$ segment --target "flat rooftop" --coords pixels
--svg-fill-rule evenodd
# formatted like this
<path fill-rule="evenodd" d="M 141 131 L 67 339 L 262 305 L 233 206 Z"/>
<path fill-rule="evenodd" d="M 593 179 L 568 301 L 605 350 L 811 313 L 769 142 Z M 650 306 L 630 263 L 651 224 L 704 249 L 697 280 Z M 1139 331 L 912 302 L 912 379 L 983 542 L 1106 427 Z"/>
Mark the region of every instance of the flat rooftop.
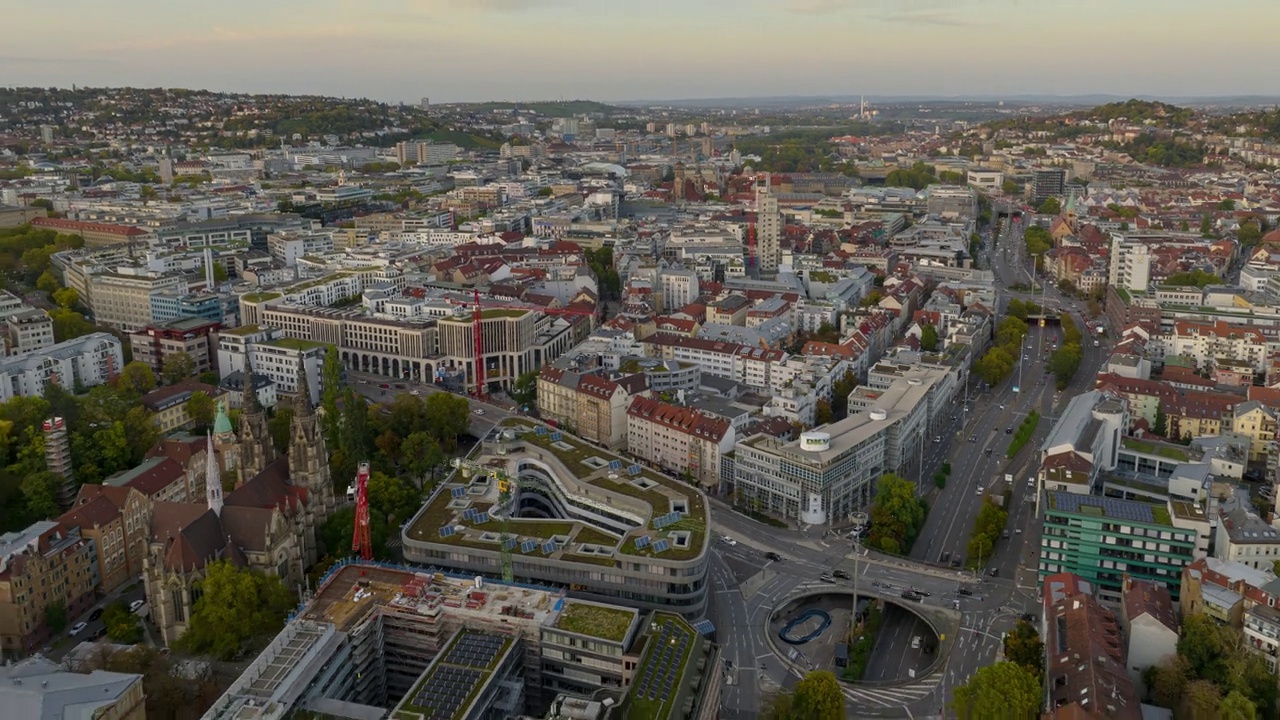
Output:
<path fill-rule="evenodd" d="M 684 561 L 698 557 L 706 548 L 708 516 L 705 498 L 700 491 L 560 431 L 524 418 L 508 418 L 496 429 L 512 436 L 499 442 L 487 441 L 476 450 L 470 462 L 514 478 L 519 458 L 532 458 L 550 467 L 563 488 L 585 507 L 600 508 L 627 525 L 626 532 L 574 518 L 513 518 L 505 523 L 489 512 L 503 510 L 499 484 L 487 476 L 468 477 L 469 473 L 455 472 L 422 509 L 405 532 L 413 540 L 499 551 L 504 543 L 509 545 L 513 556 L 538 555 L 562 561 L 615 567 L 621 554 Z"/>
<path fill-rule="evenodd" d="M 408 720 L 458 720 L 471 716 L 470 712 L 485 686 L 494 679 L 495 673 L 516 644 L 512 637 L 466 629 L 457 632 L 426 669 L 416 684 L 400 702 L 392 714 L 392 718 Z"/>
<path fill-rule="evenodd" d="M 1092 515 L 1117 521 L 1169 526 L 1172 525 L 1170 514 L 1165 506 L 1121 499 L 1064 492 L 1049 492 L 1047 497 L 1049 509 L 1059 512 L 1072 513 L 1082 515 Z"/>

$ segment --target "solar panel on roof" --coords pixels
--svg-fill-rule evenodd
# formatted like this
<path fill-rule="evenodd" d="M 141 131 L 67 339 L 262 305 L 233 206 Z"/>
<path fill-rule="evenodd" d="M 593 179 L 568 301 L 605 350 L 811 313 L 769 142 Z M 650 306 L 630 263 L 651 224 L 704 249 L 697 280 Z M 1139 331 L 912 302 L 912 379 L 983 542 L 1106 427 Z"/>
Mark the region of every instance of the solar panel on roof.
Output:
<path fill-rule="evenodd" d="M 669 549 L 670 545 L 666 539 L 661 539 L 653 543 L 653 549 L 655 553 L 661 553 Z"/>
<path fill-rule="evenodd" d="M 538 547 L 538 541 L 534 540 L 525 540 L 521 545 L 521 551 L 524 553 L 528 553 L 534 550 Z"/>
<path fill-rule="evenodd" d="M 692 626 L 694 630 L 703 635 L 710 635 L 714 633 L 715 629 L 713 623 L 708 620 L 704 619 L 695 622 Z"/>
<path fill-rule="evenodd" d="M 563 439 L 563 435 L 559 432 L 554 432 L 550 437 L 551 442 L 559 442 Z"/>
<path fill-rule="evenodd" d="M 469 522 L 473 521 L 476 514 L 476 510 L 471 508 L 467 508 L 463 513 L 463 519 Z"/>
<path fill-rule="evenodd" d="M 486 512 L 477 512 L 474 516 L 474 523 L 479 524 L 487 523 L 490 518 L 489 514 Z"/>
<path fill-rule="evenodd" d="M 540 436 L 545 436 L 549 432 L 547 428 L 539 426 L 535 429 L 535 433 Z"/>
<path fill-rule="evenodd" d="M 509 537 L 503 540 L 503 548 L 506 550 L 510 550 L 514 548 L 517 543 L 516 539 Z"/>
<path fill-rule="evenodd" d="M 622 469 L 622 461 L 616 459 L 609 462 L 608 466 L 610 470 L 616 471 Z"/>
<path fill-rule="evenodd" d="M 545 554 L 550 554 L 556 551 L 557 547 L 556 543 L 553 541 L 546 541 L 542 546 L 542 552 Z"/>
<path fill-rule="evenodd" d="M 642 468 L 637 464 L 632 464 L 628 469 L 628 473 L 632 475 L 638 475 L 642 472 Z"/>
<path fill-rule="evenodd" d="M 459 498 L 463 496 L 467 493 L 467 487 L 458 487 L 451 490 L 451 494 L 452 498 Z"/>
<path fill-rule="evenodd" d="M 635 538 L 634 542 L 636 549 L 642 549 L 646 547 L 650 544 L 651 540 L 648 536 L 640 536 Z"/>
<path fill-rule="evenodd" d="M 445 538 L 453 536 L 456 532 L 455 528 L 451 525 L 447 525 L 439 528 L 439 534 L 441 538 Z"/>

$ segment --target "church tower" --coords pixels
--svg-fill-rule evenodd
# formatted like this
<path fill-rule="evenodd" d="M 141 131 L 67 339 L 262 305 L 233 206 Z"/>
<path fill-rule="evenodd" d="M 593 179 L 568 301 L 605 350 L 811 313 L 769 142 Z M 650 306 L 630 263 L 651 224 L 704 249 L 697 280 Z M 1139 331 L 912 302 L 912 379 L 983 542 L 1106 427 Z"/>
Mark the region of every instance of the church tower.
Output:
<path fill-rule="evenodd" d="M 227 412 L 223 400 L 218 400 L 217 413 L 213 428 L 213 443 L 221 462 L 220 471 L 229 477 L 234 477 L 239 467 L 239 454 L 238 439 Z"/>
<path fill-rule="evenodd" d="M 220 516 L 223 505 L 223 491 L 218 463 L 215 453 L 215 447 L 212 433 L 208 433 L 207 438 L 206 487 L 207 503 L 208 507 Z"/>
<path fill-rule="evenodd" d="M 323 522 L 335 508 L 336 502 L 329 470 L 329 459 L 318 416 L 312 403 L 305 363 L 300 363 L 299 368 L 295 406 L 291 427 L 289 455 L 290 476 L 292 484 L 308 488 L 310 495 L 310 504 L 314 506 L 318 522 Z"/>
<path fill-rule="evenodd" d="M 276 459 L 276 453 L 268 430 L 266 414 L 260 402 L 254 386 L 252 368 L 246 367 L 239 433 L 240 441 L 240 456 L 241 482 L 246 482 L 259 474 Z"/>

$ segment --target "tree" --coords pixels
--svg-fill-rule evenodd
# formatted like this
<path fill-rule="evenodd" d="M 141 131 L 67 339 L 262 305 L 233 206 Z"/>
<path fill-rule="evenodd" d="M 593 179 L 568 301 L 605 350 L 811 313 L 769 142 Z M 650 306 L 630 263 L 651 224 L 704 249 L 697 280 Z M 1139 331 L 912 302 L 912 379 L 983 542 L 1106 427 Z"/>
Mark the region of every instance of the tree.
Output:
<path fill-rule="evenodd" d="M 458 436 L 466 433 L 470 427 L 470 406 L 466 398 L 443 392 L 431 394 L 424 402 L 425 420 L 429 428 L 443 447 L 452 450 L 456 445 Z"/>
<path fill-rule="evenodd" d="M 116 643 L 133 645 L 141 641 L 144 635 L 138 616 L 130 612 L 128 608 L 123 601 L 116 601 L 107 606 L 102 617 L 109 638 Z"/>
<path fill-rule="evenodd" d="M 186 405 L 187 413 L 194 427 L 211 427 L 216 419 L 216 407 L 214 402 L 208 394 L 202 391 L 194 391 L 188 399 Z"/>
<path fill-rule="evenodd" d="M 162 368 L 162 375 L 166 384 L 175 384 L 196 374 L 197 366 L 195 359 L 188 353 L 184 352 L 170 353 L 165 357 Z"/>
<path fill-rule="evenodd" d="M 1181 636 L 1177 644 L 1177 653 L 1187 659 L 1193 676 L 1219 685 L 1225 684 L 1228 678 L 1228 660 L 1232 650 L 1231 631 L 1203 613 L 1198 613 L 1184 619 Z"/>
<path fill-rule="evenodd" d="M 277 407 L 274 414 L 268 421 L 268 433 L 272 439 L 273 445 L 279 453 L 287 453 L 290 444 L 292 425 L 292 421 L 294 414 L 292 409 L 287 407 Z"/>
<path fill-rule="evenodd" d="M 1257 720 L 1257 711 L 1254 704 L 1244 695 L 1238 691 L 1233 690 L 1218 704 L 1216 717 L 1220 720 Z"/>
<path fill-rule="evenodd" d="M 73 288 L 61 288 L 51 292 L 51 298 L 60 308 L 69 309 L 79 302 L 79 293 Z"/>
<path fill-rule="evenodd" d="M 539 370 L 532 370 L 520 375 L 514 384 L 511 394 L 512 398 L 522 407 L 531 408 L 536 406 L 537 394 L 537 379 L 539 374 Z"/>
<path fill-rule="evenodd" d="M 117 385 L 122 390 L 139 395 L 146 394 L 155 388 L 156 382 L 155 376 L 151 368 L 141 361 L 134 361 L 125 365 L 117 379 Z"/>
<path fill-rule="evenodd" d="M 1184 233 L 1189 232 L 1189 224 L 1187 220 L 1183 219 L 1179 225 L 1179 230 Z"/>
<path fill-rule="evenodd" d="M 920 343 L 921 349 L 930 352 L 936 351 L 938 347 L 939 339 L 937 328 L 931 324 L 927 324 L 922 327 Z"/>
<path fill-rule="evenodd" d="M 1011 662 L 1016 663 L 1036 676 L 1040 676 L 1042 669 L 1044 657 L 1044 646 L 1034 625 L 1024 620 L 1019 620 L 1015 627 L 1005 635 L 1003 640 L 1004 656 Z"/>
<path fill-rule="evenodd" d="M 434 470 L 444 463 L 444 454 L 435 438 L 429 433 L 425 431 L 419 431 L 411 434 L 403 440 L 400 446 L 402 460 L 405 470 L 423 487 L 422 479 L 430 473 L 434 480 Z"/>
<path fill-rule="evenodd" d="M 888 473 L 881 476 L 876 485 L 876 491 L 871 511 L 872 533 L 868 540 L 869 545 L 890 552 L 904 552 L 909 549 L 925 519 L 925 508 L 920 499 L 916 497 L 914 483 L 894 474 Z"/>
<path fill-rule="evenodd" d="M 1163 437 L 1167 437 L 1168 433 L 1168 415 L 1158 406 L 1155 419 L 1152 430 L 1154 434 Z"/>
<path fill-rule="evenodd" d="M 845 717 L 844 706 L 844 697 L 835 675 L 827 671 L 814 671 L 808 673 L 796 686 L 791 699 L 791 717 L 806 720 L 841 720 Z"/>
<path fill-rule="evenodd" d="M 57 496 L 64 479 L 49 471 L 39 471 L 26 476 L 22 481 L 21 486 L 22 494 L 26 502 L 28 513 L 33 517 L 41 519 L 51 518 L 59 514 L 60 509 L 58 503 Z"/>
<path fill-rule="evenodd" d="M 1241 225 L 1237 235 L 1237 239 L 1240 245 L 1245 248 L 1250 248 L 1256 245 L 1260 242 L 1263 235 L 1263 230 L 1260 225 L 1259 221 L 1255 218 L 1251 218 Z"/>
<path fill-rule="evenodd" d="M 1060 201 L 1055 197 L 1048 197 L 1042 202 L 1037 211 L 1040 214 L 1058 215 L 1062 209 Z"/>
<path fill-rule="evenodd" d="M 1013 179 L 1005 179 L 1002 184 L 1002 190 L 1005 195 L 1016 195 L 1020 193 L 1021 188 Z"/>
<path fill-rule="evenodd" d="M 336 346 L 331 346 L 327 349 L 321 369 L 321 428 L 328 448 L 335 449 L 340 448 L 341 418 L 339 407 L 339 399 L 341 392 L 341 381 L 342 373 L 340 360 Z"/>
<path fill-rule="evenodd" d="M 981 668 L 973 675 L 968 684 L 956 687 L 954 691 L 953 708 L 961 720 L 984 720 L 988 718 L 998 718 L 1012 720 L 1032 719 L 1036 717 L 1041 705 L 1041 687 L 1038 679 L 1019 664 L 1006 661 Z"/>
<path fill-rule="evenodd" d="M 367 486 L 368 497 L 371 510 L 375 511 L 387 520 L 388 526 L 396 526 L 411 517 L 420 508 L 421 494 L 413 484 L 401 479 L 375 471 L 370 477 Z"/>
<path fill-rule="evenodd" d="M 1143 679 L 1149 691 L 1152 703 L 1159 706 L 1171 709 L 1179 707 L 1191 675 L 1190 665 L 1185 658 L 1179 655 L 1176 655 L 1160 664 L 1149 667 L 1143 671 Z"/>
<path fill-rule="evenodd" d="M 1202 237 L 1207 238 L 1214 238 L 1212 221 L 1208 214 L 1202 215 L 1199 231 Z"/>
<path fill-rule="evenodd" d="M 48 312 L 49 316 L 52 321 L 55 341 L 62 342 L 80 337 L 95 332 L 95 327 L 85 319 L 83 315 L 67 308 L 60 307 Z"/>
<path fill-rule="evenodd" d="M 36 289 L 49 293 L 52 293 L 59 289 L 61 286 L 56 276 L 49 270 L 45 270 L 39 277 L 36 282 Z"/>
<path fill-rule="evenodd" d="M 44 607 L 44 617 L 45 623 L 54 634 L 60 633 L 67 627 L 68 617 L 68 612 L 66 604 L 64 600 L 57 600 Z"/>
<path fill-rule="evenodd" d="M 815 405 L 815 426 L 819 426 L 831 423 L 833 415 L 831 403 L 825 397 L 817 401 Z"/>
<path fill-rule="evenodd" d="M 1230 212 L 1235 210 L 1235 204 L 1234 200 L 1228 198 L 1219 202 L 1217 209 L 1221 211 Z"/>
<path fill-rule="evenodd" d="M 1192 720 L 1216 720 L 1216 712 L 1221 701 L 1222 696 L 1218 687 L 1210 681 L 1201 679 L 1190 682 L 1185 689 L 1183 698 L 1184 716 Z"/>
<path fill-rule="evenodd" d="M 251 638 L 278 631 L 295 600 L 279 579 L 254 570 L 238 568 L 224 559 L 206 565 L 206 577 L 198 582 L 199 596 L 192 611 L 187 631 L 178 639 L 177 646 L 191 652 L 210 654 L 221 660 L 233 660 Z"/>

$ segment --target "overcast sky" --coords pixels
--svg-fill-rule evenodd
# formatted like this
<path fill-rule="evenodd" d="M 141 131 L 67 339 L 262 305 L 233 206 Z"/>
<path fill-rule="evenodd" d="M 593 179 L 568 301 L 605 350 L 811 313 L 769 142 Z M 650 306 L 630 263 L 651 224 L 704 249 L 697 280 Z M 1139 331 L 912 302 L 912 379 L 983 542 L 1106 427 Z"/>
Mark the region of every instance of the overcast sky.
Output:
<path fill-rule="evenodd" d="M 225 0 L 197 3 L 186 0 L 59 0 L 47 3 L 0 0 L 0 17 L 10 29 L 0 50 L 0 85 L 176 86 L 217 90 L 365 96 L 391 101 L 449 101 L 574 99 L 623 100 L 799 95 L 1000 95 L 1029 94 L 1280 95 L 1280 46 L 1270 36 L 1280 21 L 1280 3 L 1275 0 L 733 0 Z"/>

